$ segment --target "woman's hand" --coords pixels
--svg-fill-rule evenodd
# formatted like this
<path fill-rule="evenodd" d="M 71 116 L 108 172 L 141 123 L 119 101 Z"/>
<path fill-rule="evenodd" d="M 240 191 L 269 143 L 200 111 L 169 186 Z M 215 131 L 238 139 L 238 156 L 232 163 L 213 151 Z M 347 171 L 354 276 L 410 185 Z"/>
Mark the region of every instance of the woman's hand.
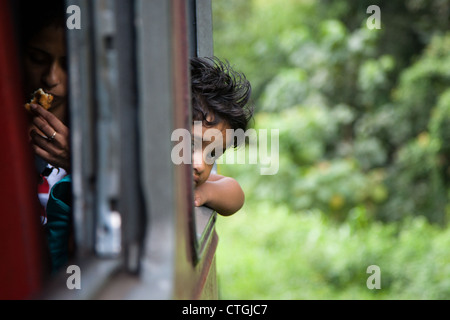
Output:
<path fill-rule="evenodd" d="M 69 129 L 53 114 L 45 109 L 41 106 L 36 104 L 31 104 L 31 110 L 33 114 L 32 124 L 32 129 L 30 130 L 31 144 L 35 154 L 39 156 L 51 165 L 55 167 L 62 168 L 68 172 L 70 172 L 70 152 Z"/>

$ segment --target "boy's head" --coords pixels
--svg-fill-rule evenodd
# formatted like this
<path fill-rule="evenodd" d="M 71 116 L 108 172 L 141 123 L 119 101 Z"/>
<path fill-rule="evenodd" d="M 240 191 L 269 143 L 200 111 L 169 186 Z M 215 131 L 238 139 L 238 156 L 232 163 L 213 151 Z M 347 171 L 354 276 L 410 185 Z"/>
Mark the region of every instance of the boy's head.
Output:
<path fill-rule="evenodd" d="M 202 125 L 202 131 L 194 129 L 194 141 L 201 141 L 202 149 L 194 147 L 193 156 L 194 180 L 197 186 L 206 181 L 214 164 L 214 160 L 220 156 L 230 145 L 237 147 L 240 141 L 229 141 L 226 136 L 226 129 L 246 131 L 249 122 L 253 114 L 253 108 L 248 104 L 251 93 L 251 85 L 244 75 L 236 71 L 227 63 L 215 58 L 190 58 L 193 123 Z M 216 135 L 221 135 L 220 139 L 214 139 Z M 214 151 L 221 149 L 218 154 Z"/>
<path fill-rule="evenodd" d="M 216 57 L 210 58 L 201 58 L 195 57 L 190 60 L 192 102 L 193 114 L 193 121 L 202 121 L 204 126 L 211 127 L 222 122 L 234 130 L 241 129 L 245 131 L 250 120 L 253 114 L 253 110 L 248 104 L 251 93 L 251 86 L 245 75 L 234 70 L 227 62 L 223 62 Z"/>

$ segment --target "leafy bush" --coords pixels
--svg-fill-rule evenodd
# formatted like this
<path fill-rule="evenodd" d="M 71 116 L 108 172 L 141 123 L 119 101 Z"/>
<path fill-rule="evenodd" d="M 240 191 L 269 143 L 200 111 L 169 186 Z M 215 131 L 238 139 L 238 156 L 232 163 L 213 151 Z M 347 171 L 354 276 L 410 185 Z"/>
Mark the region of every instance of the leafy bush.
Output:
<path fill-rule="evenodd" d="M 448 222 L 450 218 L 450 45 L 450 23 L 447 4 L 441 0 L 395 1 L 380 0 L 382 30 L 369 30 L 366 26 L 367 8 L 373 1 L 366 0 L 356 1 L 277 1 L 257 0 L 249 2 L 232 0 L 214 2 L 215 54 L 230 60 L 235 67 L 245 72 L 253 85 L 256 110 L 254 129 L 279 130 L 278 174 L 269 176 L 260 175 L 261 158 L 256 165 L 221 165 L 218 170 L 240 181 L 246 194 L 246 206 L 241 217 L 219 227 L 225 242 L 218 257 L 234 259 L 221 266 L 225 280 L 223 295 L 229 298 L 267 298 L 450 299 L 450 271 L 445 253 L 450 241 Z M 366 267 L 372 264 L 380 266 L 382 273 L 382 290 L 369 291 L 365 285 Z M 252 145 L 240 149 L 248 154 Z"/>
<path fill-rule="evenodd" d="M 361 204 L 374 216 L 384 220 L 398 220 L 410 215 L 423 215 L 433 222 L 446 223 L 446 208 L 450 188 L 448 167 L 449 158 L 448 137 L 450 133 L 447 90 L 450 84 L 450 33 L 429 33 L 429 39 L 414 47 L 411 41 L 408 46 L 417 50 L 410 53 L 409 60 L 415 62 L 405 67 L 405 48 L 393 49 L 398 43 L 383 30 L 376 31 L 366 28 L 365 23 L 355 24 L 347 14 L 362 4 L 339 6 L 332 17 L 321 3 L 314 5 L 306 1 L 281 7 L 274 1 L 257 1 L 246 7 L 248 16 L 243 22 L 247 29 L 246 37 L 255 50 L 243 51 L 234 47 L 237 62 L 246 57 L 249 63 L 242 64 L 258 93 L 255 98 L 257 109 L 255 129 L 278 129 L 280 133 L 280 170 L 277 177 L 254 177 L 255 182 L 249 198 L 257 200 L 270 198 L 277 203 L 287 203 L 294 211 L 308 207 L 329 210 L 331 215 L 341 219 L 353 208 Z M 327 18 L 317 23 L 304 15 L 303 8 L 307 12 L 315 12 Z M 405 10 L 415 16 L 417 8 L 392 5 L 391 10 Z M 409 37 L 418 30 L 401 28 L 397 30 L 399 36 Z M 287 24 L 285 19 L 295 16 L 294 11 L 305 20 Z M 216 46 L 226 54 L 230 52 L 230 47 L 219 41 Z M 254 58 L 267 62 L 262 69 L 254 66 Z M 263 23 L 271 25 L 263 31 L 255 26 Z M 220 37 L 227 26 L 221 25 L 216 34 Z M 283 191 L 271 192 L 280 184 L 284 185 Z M 388 12 L 386 20 L 391 23 L 392 15 Z M 231 26 L 231 35 L 237 26 Z M 259 74 L 264 81 L 257 80 Z"/>
<path fill-rule="evenodd" d="M 337 224 L 326 214 L 318 210 L 304 211 L 293 216 L 287 206 L 273 206 L 269 200 L 258 204 L 249 204 L 232 218 L 219 217 L 218 228 L 221 240 L 218 247 L 217 255 L 220 295 L 222 299 L 439 299 L 450 300 L 450 266 L 447 253 L 450 242 L 450 230 L 431 225 L 423 217 L 409 218 L 402 223 L 390 223 L 370 222 L 362 208 L 352 211 L 346 221 Z M 377 265 L 380 269 L 381 289 L 368 289 L 366 282 L 371 274 L 366 272 L 370 265 Z"/>

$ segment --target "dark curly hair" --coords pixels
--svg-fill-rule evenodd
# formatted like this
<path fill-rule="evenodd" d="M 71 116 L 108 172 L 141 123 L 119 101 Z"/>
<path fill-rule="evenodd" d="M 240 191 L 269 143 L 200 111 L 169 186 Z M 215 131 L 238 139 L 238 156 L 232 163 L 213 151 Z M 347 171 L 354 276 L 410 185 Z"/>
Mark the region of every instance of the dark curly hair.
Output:
<path fill-rule="evenodd" d="M 30 40 L 44 28 L 52 25 L 65 28 L 66 27 L 65 18 L 66 9 L 64 0 L 42 0 L 38 1 L 34 0 L 16 0 L 15 5 L 17 6 L 20 20 L 20 28 L 22 45 L 26 45 Z"/>
<path fill-rule="evenodd" d="M 216 57 L 196 57 L 190 59 L 192 101 L 193 117 L 193 121 L 202 121 L 203 125 L 207 127 L 211 127 L 216 125 L 221 122 L 225 122 L 234 130 L 241 129 L 245 131 L 253 114 L 254 108 L 250 105 L 251 87 L 250 83 L 246 78 L 244 74 L 236 71 L 232 68 L 228 62 L 224 62 Z"/>

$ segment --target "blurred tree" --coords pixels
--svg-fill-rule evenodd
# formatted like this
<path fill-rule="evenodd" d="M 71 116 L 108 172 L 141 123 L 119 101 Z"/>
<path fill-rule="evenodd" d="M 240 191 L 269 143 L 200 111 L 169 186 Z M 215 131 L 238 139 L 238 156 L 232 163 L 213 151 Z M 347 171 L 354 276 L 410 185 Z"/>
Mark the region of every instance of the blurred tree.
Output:
<path fill-rule="evenodd" d="M 255 127 L 280 129 L 280 169 L 277 176 L 261 176 L 247 168 L 233 168 L 250 187 L 247 192 L 247 201 L 265 199 L 287 204 L 294 210 L 317 208 L 339 219 L 345 219 L 350 212 L 364 208 L 367 216 L 387 220 L 398 220 L 410 215 L 423 215 L 433 222 L 446 223 L 450 212 L 449 202 L 450 192 L 449 148 L 450 130 L 450 33 L 450 1 L 442 0 L 379 1 L 365 0 L 358 1 L 304 0 L 271 1 L 267 0 L 239 1 L 214 1 L 215 54 L 231 62 L 246 73 L 254 88 L 254 101 L 257 108 Z M 381 8 L 381 30 L 366 28 L 367 7 L 374 4 Z"/>

